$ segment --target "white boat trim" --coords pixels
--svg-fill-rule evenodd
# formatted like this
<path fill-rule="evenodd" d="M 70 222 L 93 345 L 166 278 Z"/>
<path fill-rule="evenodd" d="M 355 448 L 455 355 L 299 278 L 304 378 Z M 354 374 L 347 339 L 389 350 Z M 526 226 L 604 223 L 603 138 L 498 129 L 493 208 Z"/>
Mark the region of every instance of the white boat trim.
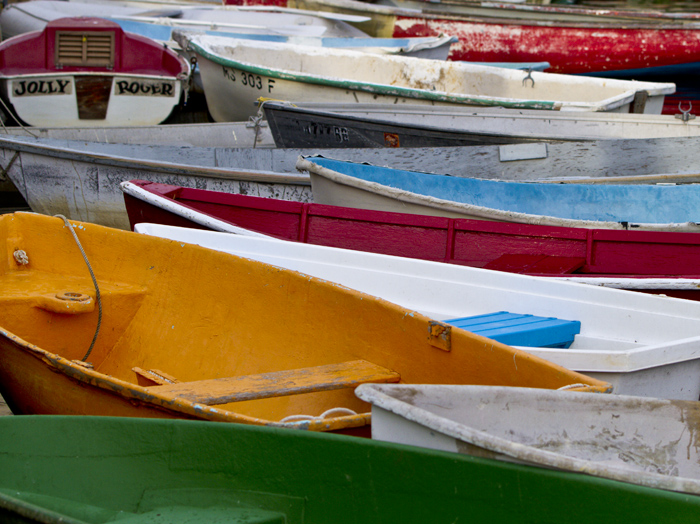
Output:
<path fill-rule="evenodd" d="M 122 192 L 132 196 L 159 208 L 192 221 L 193 222 L 216 231 L 256 237 L 273 238 L 267 235 L 239 227 L 204 214 L 176 203 L 169 199 L 145 190 L 138 186 L 128 181 L 120 184 Z"/>

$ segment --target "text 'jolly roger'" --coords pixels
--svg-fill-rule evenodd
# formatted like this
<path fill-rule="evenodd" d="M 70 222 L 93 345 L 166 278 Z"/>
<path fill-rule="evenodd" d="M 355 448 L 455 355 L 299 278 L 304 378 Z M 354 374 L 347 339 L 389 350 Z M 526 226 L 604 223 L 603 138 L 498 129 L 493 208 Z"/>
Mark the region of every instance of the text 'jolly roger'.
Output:
<path fill-rule="evenodd" d="M 114 81 L 114 94 L 125 96 L 148 96 L 173 97 L 176 93 L 174 81 L 169 80 L 117 77 Z M 45 77 L 40 79 L 38 78 L 18 80 L 13 80 L 12 90 L 14 97 L 57 95 L 71 95 L 73 91 L 73 83 L 70 77 L 56 78 Z"/>

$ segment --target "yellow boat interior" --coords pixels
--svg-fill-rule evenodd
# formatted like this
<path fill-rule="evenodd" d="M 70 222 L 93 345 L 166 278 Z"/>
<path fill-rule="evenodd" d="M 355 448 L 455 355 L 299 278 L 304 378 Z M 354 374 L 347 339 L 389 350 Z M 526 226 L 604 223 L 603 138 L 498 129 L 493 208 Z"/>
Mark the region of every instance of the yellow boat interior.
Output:
<path fill-rule="evenodd" d="M 577 390 L 607 392 L 611 386 L 510 347 L 436 321 L 380 299 L 299 273 L 179 242 L 77 222 L 30 213 L 1 215 L 0 228 L 6 249 L 0 272 L 0 391 L 15 413 L 104 415 L 189 418 L 285 426 L 315 430 L 341 430 L 366 426 L 370 421 L 368 405 L 354 396 L 354 387 L 364 382 L 504 385 L 555 389 L 574 385 Z"/>

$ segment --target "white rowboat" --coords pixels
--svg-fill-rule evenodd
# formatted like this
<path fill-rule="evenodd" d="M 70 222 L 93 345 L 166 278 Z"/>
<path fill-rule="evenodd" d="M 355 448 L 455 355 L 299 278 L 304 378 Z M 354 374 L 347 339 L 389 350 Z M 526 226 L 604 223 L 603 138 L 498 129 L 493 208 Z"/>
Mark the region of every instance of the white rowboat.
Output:
<path fill-rule="evenodd" d="M 548 391 L 540 389 L 481 386 L 395 385 L 360 385 L 355 392 L 362 399 L 372 403 L 372 439 L 382 440 L 577 472 L 655 488 L 700 495 L 700 455 L 697 443 L 697 428 L 700 421 L 700 406 L 698 402 L 660 400 L 635 397 L 586 394 L 567 391 Z"/>
<path fill-rule="evenodd" d="M 196 54 L 209 111 L 216 121 L 243 121 L 256 112 L 256 101 L 262 97 L 298 101 L 378 103 L 485 106 L 501 106 L 514 108 L 583 111 L 603 111 L 661 113 L 664 95 L 675 92 L 675 84 L 614 80 L 520 71 L 465 63 L 421 60 L 409 57 L 370 55 L 354 51 L 222 38 L 213 36 L 172 33 L 182 47 Z"/>

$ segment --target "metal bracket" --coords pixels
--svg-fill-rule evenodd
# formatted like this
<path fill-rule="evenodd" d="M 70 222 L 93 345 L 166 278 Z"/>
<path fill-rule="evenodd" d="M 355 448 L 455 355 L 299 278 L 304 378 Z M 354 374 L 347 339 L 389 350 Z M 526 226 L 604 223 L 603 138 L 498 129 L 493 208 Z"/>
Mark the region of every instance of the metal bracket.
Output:
<path fill-rule="evenodd" d="M 679 119 L 685 122 L 696 118 L 696 115 L 689 114 L 692 109 L 692 103 L 693 102 L 689 101 L 689 107 L 686 111 L 682 109 L 682 102 L 679 102 L 678 107 L 682 114 L 675 114 L 675 118 Z"/>
<path fill-rule="evenodd" d="M 451 351 L 451 325 L 437 321 L 429 321 L 429 332 L 428 341 L 432 346 L 445 351 Z"/>

